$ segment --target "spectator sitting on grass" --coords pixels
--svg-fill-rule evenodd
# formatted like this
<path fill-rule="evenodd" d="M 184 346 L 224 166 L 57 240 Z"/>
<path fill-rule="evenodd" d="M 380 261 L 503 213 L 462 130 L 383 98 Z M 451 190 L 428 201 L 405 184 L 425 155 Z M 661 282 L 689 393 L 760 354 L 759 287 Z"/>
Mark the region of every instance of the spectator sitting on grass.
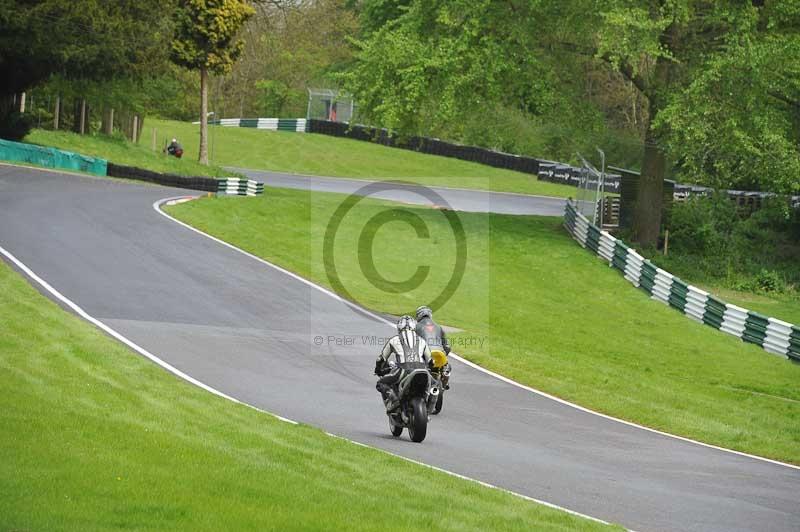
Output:
<path fill-rule="evenodd" d="M 168 154 L 176 157 L 181 159 L 183 152 L 183 147 L 178 143 L 176 138 L 173 138 L 170 144 L 167 146 L 166 151 Z"/>

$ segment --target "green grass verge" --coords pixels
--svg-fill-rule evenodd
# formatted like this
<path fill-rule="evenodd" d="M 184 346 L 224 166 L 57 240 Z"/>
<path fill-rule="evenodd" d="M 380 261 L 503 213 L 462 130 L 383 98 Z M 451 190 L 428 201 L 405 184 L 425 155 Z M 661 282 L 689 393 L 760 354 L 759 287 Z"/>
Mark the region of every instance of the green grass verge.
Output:
<path fill-rule="evenodd" d="M 438 320 L 469 332 L 456 337 L 456 350 L 477 363 L 523 383 L 611 415 L 709 443 L 800 464 L 800 367 L 691 320 L 671 309 L 653 301 L 572 241 L 555 218 L 459 213 L 467 235 L 468 260 L 464 278 L 451 300 L 437 314 Z M 430 229 L 430 238 L 421 238 L 403 221 L 392 221 L 376 229 L 374 242 L 358 239 L 365 222 L 386 209 L 388 204 L 364 199 L 344 219 L 335 244 L 334 264 L 344 285 L 354 298 L 370 308 L 395 314 L 407 313 L 436 295 L 450 278 L 455 250 L 451 229 L 439 211 L 408 206 L 394 207 L 421 217 Z M 345 196 L 268 188 L 263 198 L 208 198 L 167 208 L 181 220 L 329 287 L 321 249 L 327 223 Z M 392 282 L 410 278 L 419 264 L 434 263 L 427 280 L 415 289 L 394 295 L 372 286 L 361 271 L 371 249 L 377 271 Z"/>
<path fill-rule="evenodd" d="M 312 427 L 291 425 L 254 410 L 217 397 L 176 378 L 47 300 L 0 260 L 0 324 L 0 422 L 0 528 L 11 530 L 98 530 L 121 529 L 150 530 L 489 530 L 600 530 L 599 524 L 420 466 L 378 451 L 333 438 Z M 387 483 L 424 494 L 408 506 L 387 501 Z"/>
<path fill-rule="evenodd" d="M 53 147 L 82 154 L 106 159 L 117 164 L 137 167 L 163 173 L 168 173 L 187 176 L 201 176 L 218 177 L 231 176 L 232 173 L 217 166 L 206 166 L 196 162 L 197 152 L 184 154 L 182 159 L 167 156 L 159 151 L 151 150 L 143 135 L 142 145 L 134 144 L 120 137 L 111 137 L 103 135 L 81 135 L 71 132 L 35 129 L 26 136 L 24 142 Z"/>
<path fill-rule="evenodd" d="M 531 194 L 560 197 L 575 196 L 575 187 L 539 181 L 536 176 L 455 159 L 382 146 L 366 142 L 315 134 L 270 131 L 242 128 L 211 126 L 210 131 L 210 160 L 217 165 L 324 176 L 381 179 L 400 179 L 431 186 L 444 186 Z M 197 153 L 199 141 L 199 126 L 183 122 L 146 119 L 142 139 L 150 139 L 154 127 L 159 137 L 178 137 L 190 157 Z"/>
<path fill-rule="evenodd" d="M 720 298 L 726 302 L 772 317 L 795 324 L 800 325 L 800 286 L 792 286 L 790 282 L 784 292 L 766 292 L 733 288 L 742 285 L 741 279 L 752 279 L 753 274 L 726 272 L 723 265 L 717 270 L 709 264 L 704 263 L 704 259 L 689 255 L 682 256 L 673 252 L 666 257 L 659 251 L 648 249 L 643 254 L 658 266 L 687 282 Z M 785 260 L 784 267 L 792 268 L 791 261 Z"/>
<path fill-rule="evenodd" d="M 800 326 L 800 298 L 793 294 L 759 294 L 739 291 L 701 282 L 697 286 L 719 297 L 723 300 L 741 307 Z"/>

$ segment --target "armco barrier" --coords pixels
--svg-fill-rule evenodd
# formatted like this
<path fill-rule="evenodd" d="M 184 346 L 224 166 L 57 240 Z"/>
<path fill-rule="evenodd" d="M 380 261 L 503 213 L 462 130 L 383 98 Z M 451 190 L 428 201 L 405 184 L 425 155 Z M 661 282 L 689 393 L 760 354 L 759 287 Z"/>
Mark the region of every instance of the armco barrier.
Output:
<path fill-rule="evenodd" d="M 627 280 L 647 293 L 651 298 L 674 308 L 692 319 L 737 337 L 744 341 L 758 345 L 769 352 L 800 361 L 800 327 L 774 318 L 727 303 L 659 268 L 610 234 L 597 228 L 568 201 L 564 218 L 564 226 L 571 235 L 582 247 L 590 249 L 612 267 L 620 271 Z"/>
<path fill-rule="evenodd" d="M 307 132 L 307 119 L 301 119 L 260 118 L 224 118 L 222 119 L 209 121 L 209 125 L 220 125 L 226 127 L 241 127 L 278 131 Z"/>
<path fill-rule="evenodd" d="M 531 157 L 505 153 L 479 147 L 462 145 L 433 138 L 412 136 L 408 137 L 395 136 L 387 129 L 322 120 L 309 119 L 307 132 L 373 142 L 386 146 L 410 150 L 428 154 L 449 157 L 484 164 L 490 166 L 509 169 L 531 174 L 536 174 L 539 167 L 539 160 Z"/>
<path fill-rule="evenodd" d="M 234 178 L 219 179 L 204 177 L 188 177 L 169 174 L 163 174 L 143 169 L 108 163 L 108 176 L 131 179 L 150 182 L 166 186 L 224 194 L 253 196 L 263 193 L 264 183 L 246 179 Z"/>
<path fill-rule="evenodd" d="M 219 179 L 204 177 L 189 177 L 170 174 L 163 174 L 143 169 L 115 164 L 108 162 L 108 176 L 144 181 L 158 184 L 166 186 L 211 192 L 217 192 L 219 187 Z"/>
<path fill-rule="evenodd" d="M 91 157 L 50 147 L 46 147 L 0 139 L 0 160 L 29 163 L 50 168 L 79 171 L 90 173 L 100 176 L 107 176 L 107 160 Z"/>

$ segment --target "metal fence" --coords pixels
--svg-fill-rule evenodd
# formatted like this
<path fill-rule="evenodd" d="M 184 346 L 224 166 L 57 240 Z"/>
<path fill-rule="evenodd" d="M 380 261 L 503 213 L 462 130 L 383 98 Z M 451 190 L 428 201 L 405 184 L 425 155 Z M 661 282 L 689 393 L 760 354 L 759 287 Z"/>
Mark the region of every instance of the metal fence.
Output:
<path fill-rule="evenodd" d="M 357 109 L 356 105 L 352 97 L 348 94 L 329 89 L 320 89 L 308 88 L 308 102 L 306 119 L 328 120 L 333 122 L 350 123 Z"/>

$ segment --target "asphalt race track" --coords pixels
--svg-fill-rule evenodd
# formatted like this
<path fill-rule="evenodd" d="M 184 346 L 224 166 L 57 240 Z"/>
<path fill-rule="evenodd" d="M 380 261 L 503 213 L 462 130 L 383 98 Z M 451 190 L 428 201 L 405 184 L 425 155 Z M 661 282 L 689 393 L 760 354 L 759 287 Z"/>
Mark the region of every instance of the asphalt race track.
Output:
<path fill-rule="evenodd" d="M 565 199 L 559 198 L 521 194 L 440 187 L 424 187 L 412 185 L 407 185 L 370 196 L 378 198 L 406 203 L 428 205 L 428 201 L 417 192 L 421 189 L 430 189 L 441 195 L 454 210 L 474 212 L 494 212 L 504 214 L 553 216 L 563 216 L 565 209 Z M 299 175 L 238 168 L 229 168 L 256 180 L 263 181 L 267 186 L 349 194 L 357 193 L 370 181 L 355 179 Z"/>
<path fill-rule="evenodd" d="M 362 341 L 362 336 L 384 338 L 392 334 L 391 326 L 355 311 L 327 293 L 182 226 L 156 212 L 152 203 L 167 197 L 186 195 L 187 191 L 0 165 L 0 245 L 92 316 L 189 375 L 235 398 L 279 415 L 317 426 L 335 434 L 637 530 L 797 531 L 800 527 L 800 470 L 683 441 L 594 415 L 517 387 L 455 361 L 452 390 L 446 394 L 443 415 L 433 418 L 423 444 L 391 438 L 372 374 L 378 346 Z M 353 345 L 337 345 L 327 339 L 353 337 Z"/>

